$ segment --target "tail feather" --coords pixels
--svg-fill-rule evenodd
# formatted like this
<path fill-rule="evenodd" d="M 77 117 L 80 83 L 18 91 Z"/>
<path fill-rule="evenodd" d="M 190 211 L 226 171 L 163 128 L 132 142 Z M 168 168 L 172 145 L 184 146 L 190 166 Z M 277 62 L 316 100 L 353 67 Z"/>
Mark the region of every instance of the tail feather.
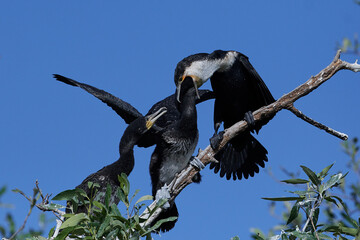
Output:
<path fill-rule="evenodd" d="M 241 180 L 243 176 L 246 179 L 253 176 L 260 171 L 259 166 L 263 168 L 265 167 L 265 162 L 269 161 L 268 160 L 267 155 L 267 150 L 249 133 L 243 133 L 233 139 L 224 146 L 214 157 L 220 162 L 216 163 L 211 163 L 210 170 L 214 168 L 214 172 L 217 173 L 220 171 L 220 178 L 225 176 L 228 180 L 232 178 L 235 180 L 237 179 Z"/>

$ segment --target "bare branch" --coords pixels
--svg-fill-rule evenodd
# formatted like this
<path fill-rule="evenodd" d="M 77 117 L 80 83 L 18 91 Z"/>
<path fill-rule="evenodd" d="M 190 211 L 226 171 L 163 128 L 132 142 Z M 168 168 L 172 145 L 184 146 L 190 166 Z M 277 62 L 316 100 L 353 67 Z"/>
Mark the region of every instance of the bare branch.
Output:
<path fill-rule="evenodd" d="M 301 112 L 293 107 L 295 101 L 307 95 L 333 76 L 337 71 L 344 69 L 350 70 L 354 72 L 360 72 L 360 66 L 357 61 L 353 64 L 340 60 L 340 50 L 339 50 L 330 65 L 321 71 L 315 76 L 313 76 L 307 81 L 289 93 L 284 95 L 274 103 L 263 107 L 253 112 L 255 122 L 269 118 L 283 109 L 288 109 L 309 123 L 314 123 L 315 121 L 303 115 L 297 113 Z M 226 129 L 222 140 L 218 149 L 215 152 L 210 146 L 208 146 L 196 156 L 206 165 L 213 161 L 215 155 L 227 142 L 240 133 L 248 129 L 248 124 L 244 121 L 239 121 L 239 122 L 227 129 Z M 192 182 L 192 177 L 199 171 L 190 165 L 185 169 L 169 184 L 174 186 L 170 190 L 171 197 L 169 201 L 173 201 L 180 192 L 188 185 Z M 142 225 L 150 225 L 155 218 L 159 215 L 162 209 L 160 208 L 149 218 L 149 211 L 153 210 L 156 206 L 156 202 L 153 202 L 143 213 L 140 217 L 148 218 L 146 222 Z M 320 128 L 330 133 L 339 137 L 345 138 L 347 136 L 341 133 L 336 133 L 336 131 L 329 128 L 322 124 L 318 123 Z"/>
<path fill-rule="evenodd" d="M 22 191 L 18 190 L 16 190 L 30 201 L 30 208 L 28 214 L 26 216 L 22 225 L 9 239 L 9 240 L 14 239 L 17 235 L 18 234 L 24 229 L 28 219 L 31 214 L 34 207 L 36 205 L 37 197 L 39 193 L 40 192 L 36 189 L 34 189 L 33 197 L 31 198 L 26 196 Z"/>
<path fill-rule="evenodd" d="M 288 110 L 295 114 L 298 117 L 302 119 L 312 125 L 313 125 L 318 128 L 324 130 L 330 134 L 335 136 L 343 140 L 347 140 L 348 139 L 348 135 L 345 134 L 337 131 L 322 124 L 316 121 L 305 115 L 300 111 L 297 109 L 292 105 L 292 106 L 288 108 Z"/>

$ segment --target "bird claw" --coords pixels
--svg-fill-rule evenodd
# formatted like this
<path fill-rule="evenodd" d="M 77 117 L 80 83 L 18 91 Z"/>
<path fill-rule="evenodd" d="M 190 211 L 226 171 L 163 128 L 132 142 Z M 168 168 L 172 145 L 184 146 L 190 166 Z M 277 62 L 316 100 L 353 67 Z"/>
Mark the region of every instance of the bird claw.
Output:
<path fill-rule="evenodd" d="M 200 159 L 194 156 L 192 156 L 191 159 L 190 164 L 194 167 L 200 170 L 204 169 L 205 167 L 205 166 L 200 160 Z"/>
<path fill-rule="evenodd" d="M 214 157 L 210 157 L 210 162 L 212 163 L 216 163 L 216 164 L 220 162 L 215 158 Z"/>
<path fill-rule="evenodd" d="M 249 126 L 251 132 L 253 133 L 255 128 L 255 121 L 253 115 L 251 111 L 249 111 L 245 113 L 244 120 L 246 121 Z"/>
<path fill-rule="evenodd" d="M 210 140 L 210 145 L 213 150 L 217 150 L 218 149 L 223 138 L 224 132 L 225 131 L 222 131 L 218 133 L 219 134 L 215 133 L 214 134 L 209 140 Z"/>
<path fill-rule="evenodd" d="M 164 199 L 169 200 L 170 198 L 170 192 L 169 192 L 167 184 L 164 185 L 164 186 L 157 190 L 155 198 L 155 199 L 158 203 L 161 199 Z M 169 202 L 167 202 L 161 207 L 164 209 L 168 209 L 170 206 Z"/>

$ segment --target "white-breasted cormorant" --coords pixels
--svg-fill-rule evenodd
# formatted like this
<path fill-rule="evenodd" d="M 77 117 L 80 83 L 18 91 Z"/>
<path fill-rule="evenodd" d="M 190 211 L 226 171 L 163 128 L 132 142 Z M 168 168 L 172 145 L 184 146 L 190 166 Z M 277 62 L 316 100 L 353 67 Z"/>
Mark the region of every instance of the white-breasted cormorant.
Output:
<path fill-rule="evenodd" d="M 112 191 L 109 205 L 118 204 L 120 200 L 117 195 L 117 191 L 120 185 L 118 178 L 118 174 L 125 173 L 128 177 L 134 166 L 134 159 L 133 148 L 145 133 L 152 128 L 154 124 L 160 117 L 166 113 L 166 108 L 162 107 L 157 111 L 155 113 L 140 117 L 131 122 L 125 130 L 123 135 L 120 140 L 119 149 L 120 156 L 118 160 L 113 163 L 106 166 L 85 178 L 79 186 L 75 187 L 83 190 L 90 196 L 92 190 L 88 188 L 88 183 L 91 182 L 98 184 L 97 192 L 95 198 L 98 201 L 104 204 L 105 200 L 105 195 L 108 183 L 110 186 Z M 79 206 L 76 212 L 87 212 L 86 206 Z"/>
<path fill-rule="evenodd" d="M 150 163 L 150 172 L 152 184 L 152 195 L 157 198 L 157 192 L 162 188 L 164 184 L 169 184 L 172 179 L 189 164 L 196 146 L 198 140 L 197 117 L 195 104 L 214 98 L 213 92 L 208 90 L 195 90 L 192 78 L 184 79 L 183 87 L 179 93 L 179 98 L 181 99 L 181 103 L 176 100 L 176 95 L 174 94 L 153 105 L 147 115 L 155 112 L 163 107 L 167 107 L 167 113 L 156 122 L 155 126 L 138 141 L 137 145 L 145 147 L 156 144 L 156 147 L 152 155 Z M 120 99 L 102 90 L 96 88 L 56 74 L 53 75 L 56 79 L 70 85 L 79 87 L 85 90 L 105 103 L 109 106 L 128 123 L 133 121 L 142 115 L 134 107 Z M 170 203 L 170 207 L 161 213 L 154 223 L 158 220 L 173 216 L 178 216 L 178 212 L 175 203 Z M 158 230 L 167 231 L 174 227 L 175 221 L 173 222 L 166 222 L 161 225 Z M 199 173 L 192 181 L 199 182 L 201 178 Z M 200 97 L 198 100 L 197 95 Z"/>
<path fill-rule="evenodd" d="M 250 63 L 247 56 L 235 51 L 227 51 L 217 50 L 210 54 L 204 53 L 195 54 L 187 57 L 178 63 L 175 72 L 175 83 L 178 89 L 182 89 L 182 81 L 187 77 L 191 77 L 194 81 L 195 87 L 199 87 L 205 82 L 210 79 L 213 90 L 215 94 L 214 119 L 214 126 L 215 132 L 214 136 L 211 140 L 211 145 L 215 150 L 218 146 L 219 142 L 222 138 L 222 132 L 217 135 L 217 132 L 223 121 L 225 129 L 231 126 L 235 123 L 246 118 L 252 129 L 258 132 L 270 119 L 255 124 L 251 113 L 263 106 L 270 104 L 275 100 L 265 84 L 259 75 Z M 220 177 L 226 176 L 227 179 L 233 178 L 234 180 L 243 178 L 253 177 L 255 173 L 259 173 L 259 166 L 264 167 L 267 160 L 267 151 L 250 133 L 250 131 L 246 131 L 234 138 L 214 156 L 220 163 L 211 163 L 210 168 L 214 168 L 216 174 L 220 169 Z"/>

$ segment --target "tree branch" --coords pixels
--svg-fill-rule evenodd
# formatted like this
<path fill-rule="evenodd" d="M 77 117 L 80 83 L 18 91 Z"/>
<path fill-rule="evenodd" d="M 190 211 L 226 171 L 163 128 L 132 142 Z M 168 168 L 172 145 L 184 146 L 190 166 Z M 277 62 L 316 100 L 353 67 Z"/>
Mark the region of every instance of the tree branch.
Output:
<path fill-rule="evenodd" d="M 313 125 L 318 128 L 324 130 L 328 133 L 337 137 L 343 140 L 347 140 L 348 139 L 348 135 L 345 134 L 337 131 L 322 124 L 316 121 L 305 115 L 300 111 L 297 109 L 292 105 L 292 106 L 288 108 L 288 110 L 295 114 L 298 117 L 302 119 L 312 125 Z"/>
<path fill-rule="evenodd" d="M 343 139 L 347 138 L 346 134 L 339 133 L 307 117 L 294 107 L 294 102 L 310 93 L 316 89 L 322 84 L 333 76 L 337 71 L 344 69 L 350 70 L 354 72 L 360 72 L 360 66 L 357 61 L 353 64 L 340 60 L 340 55 L 341 51 L 339 50 L 336 55 L 331 64 L 321 71 L 315 76 L 313 76 L 303 84 L 299 86 L 289 93 L 284 95 L 275 102 L 269 105 L 263 107 L 253 112 L 255 122 L 274 116 L 278 112 L 284 109 L 288 109 L 296 115 L 307 122 L 334 135 Z M 213 161 L 215 155 L 227 142 L 240 133 L 248 129 L 249 127 L 245 121 L 239 121 L 239 122 L 227 129 L 226 129 L 222 140 L 218 149 L 215 151 L 209 146 L 206 147 L 204 151 L 199 151 L 198 158 L 206 165 Z M 180 192 L 188 185 L 192 182 L 192 178 L 199 170 L 190 165 L 180 173 L 169 185 L 173 186 L 170 190 L 171 197 L 169 201 L 173 201 Z M 159 215 L 162 210 L 161 208 L 157 209 L 149 218 L 149 211 L 153 210 L 156 206 L 156 202 L 153 202 L 143 213 L 141 216 L 148 219 L 143 225 L 150 225 L 155 218 Z"/>

